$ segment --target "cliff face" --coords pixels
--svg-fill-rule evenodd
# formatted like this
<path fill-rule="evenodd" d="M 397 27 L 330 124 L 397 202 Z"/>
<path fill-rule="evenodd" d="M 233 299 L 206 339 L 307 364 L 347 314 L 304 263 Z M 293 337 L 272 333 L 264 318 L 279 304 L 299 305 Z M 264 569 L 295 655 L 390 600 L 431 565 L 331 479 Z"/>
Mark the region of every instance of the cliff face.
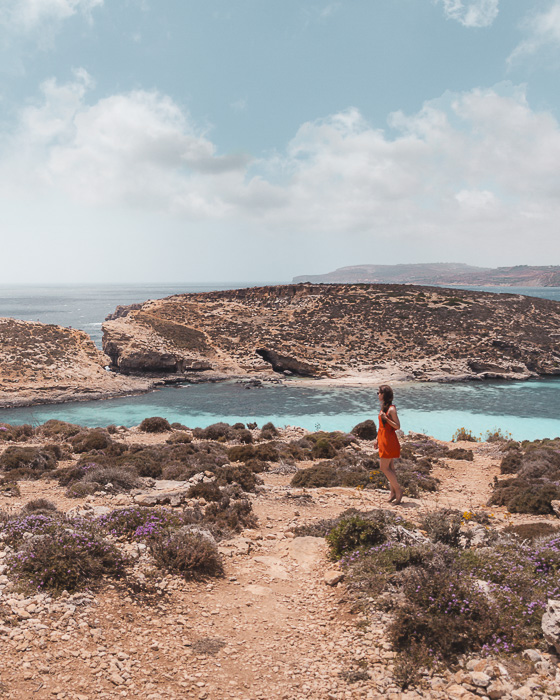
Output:
<path fill-rule="evenodd" d="M 149 388 L 146 381 L 129 382 L 124 378 L 104 369 L 110 362 L 106 355 L 97 349 L 91 339 L 85 332 L 52 325 L 0 318 L 0 406 L 11 406 L 110 396 L 119 394 L 126 390 Z"/>
<path fill-rule="evenodd" d="M 560 287 L 560 266 L 529 266 L 523 265 L 511 267 L 489 268 L 476 267 L 455 263 L 435 263 L 431 264 L 365 265 L 344 267 L 322 275 L 311 275 L 295 277 L 293 283 L 309 282 L 314 283 L 399 283 L 456 285 L 491 286 Z"/>
<path fill-rule="evenodd" d="M 527 297 L 404 285 L 314 285 L 310 284 L 256 288 L 175 296 L 145 303 L 141 308 L 104 324 L 104 348 L 116 368 L 124 372 L 180 372 L 210 369 L 225 373 L 280 371 L 302 376 L 333 377 L 389 372 L 391 378 L 458 379 L 478 377 L 522 377 L 560 374 L 560 302 Z"/>

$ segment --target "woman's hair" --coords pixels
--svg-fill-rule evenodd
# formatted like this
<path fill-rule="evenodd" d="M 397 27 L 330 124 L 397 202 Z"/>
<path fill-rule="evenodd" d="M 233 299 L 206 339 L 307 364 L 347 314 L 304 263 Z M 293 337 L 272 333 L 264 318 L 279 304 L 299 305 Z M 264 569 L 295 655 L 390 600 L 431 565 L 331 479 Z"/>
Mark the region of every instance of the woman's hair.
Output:
<path fill-rule="evenodd" d="M 379 388 L 379 393 L 381 394 L 383 401 L 383 406 L 382 406 L 384 413 L 388 410 L 392 403 L 393 399 L 393 392 L 392 388 L 388 385 L 381 385 Z"/>

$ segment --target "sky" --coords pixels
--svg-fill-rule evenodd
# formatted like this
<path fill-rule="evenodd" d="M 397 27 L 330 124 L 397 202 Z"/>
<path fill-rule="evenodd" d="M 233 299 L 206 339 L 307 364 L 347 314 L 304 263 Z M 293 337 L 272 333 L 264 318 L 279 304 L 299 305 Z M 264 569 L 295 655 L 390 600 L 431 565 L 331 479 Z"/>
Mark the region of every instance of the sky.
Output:
<path fill-rule="evenodd" d="M 289 281 L 296 275 L 324 273 L 345 265 L 450 262 L 487 266 L 560 264 L 560 0 L 5 0 L 0 0 L 0 240 L 2 252 L 0 283 L 117 283 Z"/>

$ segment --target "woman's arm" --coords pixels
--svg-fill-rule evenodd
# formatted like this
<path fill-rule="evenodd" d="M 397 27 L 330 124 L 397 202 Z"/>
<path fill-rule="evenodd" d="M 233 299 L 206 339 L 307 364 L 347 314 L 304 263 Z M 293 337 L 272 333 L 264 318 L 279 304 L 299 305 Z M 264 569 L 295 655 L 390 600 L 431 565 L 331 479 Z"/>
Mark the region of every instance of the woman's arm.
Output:
<path fill-rule="evenodd" d="M 386 416 L 386 422 L 396 430 L 400 428 L 400 423 L 395 406 L 391 406 L 386 413 L 382 414 Z"/>

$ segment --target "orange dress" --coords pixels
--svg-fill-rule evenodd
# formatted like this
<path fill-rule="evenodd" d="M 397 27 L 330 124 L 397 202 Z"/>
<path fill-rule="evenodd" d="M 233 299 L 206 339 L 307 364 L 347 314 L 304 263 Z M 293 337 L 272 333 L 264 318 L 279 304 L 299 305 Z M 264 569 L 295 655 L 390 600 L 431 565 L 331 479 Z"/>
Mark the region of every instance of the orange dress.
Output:
<path fill-rule="evenodd" d="M 379 419 L 379 426 L 377 438 L 378 440 L 379 458 L 396 458 L 400 457 L 400 444 L 395 429 L 390 425 L 388 423 L 384 424 L 381 418 L 381 410 L 378 417 Z"/>

